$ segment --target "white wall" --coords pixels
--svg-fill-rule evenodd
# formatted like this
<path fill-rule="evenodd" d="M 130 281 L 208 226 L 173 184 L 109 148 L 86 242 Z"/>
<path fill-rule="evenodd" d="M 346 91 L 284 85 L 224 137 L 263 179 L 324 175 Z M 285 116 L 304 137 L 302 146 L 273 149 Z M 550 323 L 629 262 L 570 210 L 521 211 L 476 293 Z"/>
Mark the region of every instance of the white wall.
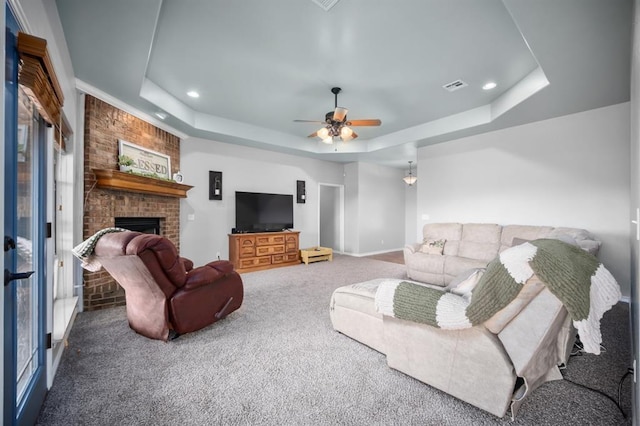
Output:
<path fill-rule="evenodd" d="M 319 182 L 333 184 L 343 184 L 343 166 L 339 164 L 196 138 L 191 138 L 181 142 L 181 158 L 180 165 L 185 184 L 195 186 L 188 193 L 188 198 L 181 200 L 180 211 L 180 234 L 181 254 L 193 260 L 197 266 L 213 260 L 219 251 L 222 259 L 228 259 L 228 235 L 235 226 L 235 191 L 262 192 L 296 195 L 296 180 L 304 180 L 306 184 L 306 203 L 302 204 L 294 203 L 294 229 L 300 232 L 300 247 L 319 245 L 318 225 L 319 221 L 318 214 Z M 210 170 L 223 172 L 222 184 L 223 200 L 217 201 L 208 199 L 208 175 Z M 193 215 L 195 220 L 189 220 L 189 215 Z"/>
<path fill-rule="evenodd" d="M 349 163 L 344 166 L 345 207 L 345 244 L 344 249 L 345 253 L 359 253 L 359 232 L 358 228 L 359 218 L 359 206 L 358 202 L 359 196 L 359 169 L 360 163 Z"/>
<path fill-rule="evenodd" d="M 331 248 L 337 252 L 341 252 L 342 248 L 340 244 L 340 220 L 341 216 L 340 211 L 341 207 L 340 198 L 340 187 L 336 186 L 320 185 L 320 204 L 319 229 L 320 233 L 319 238 L 319 246 Z"/>
<path fill-rule="evenodd" d="M 404 175 L 404 170 L 375 164 L 363 163 L 358 163 L 356 167 L 345 168 L 345 189 L 351 202 L 357 204 L 357 215 L 350 210 L 351 218 L 348 227 L 354 227 L 349 234 L 350 238 L 356 238 L 355 242 L 351 241 L 350 248 L 345 249 L 348 253 L 364 255 L 401 249 L 404 245 L 405 239 L 405 185 L 402 179 Z"/>
<path fill-rule="evenodd" d="M 576 227 L 587 229 L 603 242 L 599 258 L 618 280 L 625 296 L 629 295 L 630 266 L 629 241 L 629 104 L 625 103 L 460 139 L 442 144 L 424 147 L 418 150 L 418 168 L 420 179 L 417 207 L 418 222 L 415 231 L 418 242 L 424 221 L 420 219 L 423 214 L 429 215 L 429 222 L 491 222 L 501 224 L 522 224 Z"/>
<path fill-rule="evenodd" d="M 422 241 L 422 236 L 421 231 L 418 237 L 416 237 L 416 230 L 420 221 L 418 220 L 419 216 L 417 210 L 417 200 L 420 182 L 420 178 L 418 181 L 411 186 L 406 185 L 405 190 L 405 244 L 411 244 Z"/>

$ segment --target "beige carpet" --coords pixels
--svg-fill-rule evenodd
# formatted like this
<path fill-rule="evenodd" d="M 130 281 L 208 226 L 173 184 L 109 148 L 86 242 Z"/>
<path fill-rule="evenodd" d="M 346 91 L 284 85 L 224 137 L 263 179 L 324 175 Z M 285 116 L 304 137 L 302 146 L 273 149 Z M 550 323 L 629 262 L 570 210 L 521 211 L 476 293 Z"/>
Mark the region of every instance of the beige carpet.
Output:
<path fill-rule="evenodd" d="M 136 334 L 128 327 L 124 307 L 78 314 L 56 377 L 38 419 L 38 425 L 391 425 L 611 425 L 625 421 L 613 402 L 600 395 L 563 381 L 545 383 L 525 401 L 514 423 L 507 417 L 500 419 L 388 367 L 383 355 L 333 330 L 329 317 L 329 301 L 334 288 L 379 277 L 404 278 L 404 266 L 389 262 L 336 255 L 333 262 L 321 262 L 243 274 L 245 300 L 241 308 L 216 324 L 168 343 L 151 340 Z M 607 351 L 599 356 L 585 355 L 572 358 L 563 374 L 575 381 L 598 389 L 610 395 L 616 395 L 618 382 L 629 366 L 628 305 L 619 304 L 603 318 L 603 336 Z M 630 410 L 630 383 L 628 379 L 623 387 L 623 408 Z M 429 362 L 429 353 L 424 353 L 424 362 Z"/>

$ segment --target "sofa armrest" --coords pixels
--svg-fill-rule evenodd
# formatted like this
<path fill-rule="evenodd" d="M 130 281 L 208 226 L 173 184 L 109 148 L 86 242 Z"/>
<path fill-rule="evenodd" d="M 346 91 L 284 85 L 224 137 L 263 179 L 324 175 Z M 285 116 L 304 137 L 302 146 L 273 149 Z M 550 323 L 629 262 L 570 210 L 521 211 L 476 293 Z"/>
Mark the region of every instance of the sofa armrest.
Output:
<path fill-rule="evenodd" d="M 404 248 L 405 252 L 412 253 L 418 252 L 421 245 L 420 243 L 415 243 L 413 244 L 406 244 Z"/>

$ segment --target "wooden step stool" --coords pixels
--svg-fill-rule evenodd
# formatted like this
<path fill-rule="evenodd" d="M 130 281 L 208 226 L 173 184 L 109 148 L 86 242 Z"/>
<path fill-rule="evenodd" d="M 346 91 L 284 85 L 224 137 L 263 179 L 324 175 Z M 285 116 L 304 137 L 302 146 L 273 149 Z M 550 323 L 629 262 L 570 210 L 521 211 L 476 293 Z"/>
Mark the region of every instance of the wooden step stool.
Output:
<path fill-rule="evenodd" d="M 320 247 L 318 246 L 299 250 L 303 262 L 307 265 L 314 262 L 326 260 L 331 261 L 333 254 L 331 248 Z"/>

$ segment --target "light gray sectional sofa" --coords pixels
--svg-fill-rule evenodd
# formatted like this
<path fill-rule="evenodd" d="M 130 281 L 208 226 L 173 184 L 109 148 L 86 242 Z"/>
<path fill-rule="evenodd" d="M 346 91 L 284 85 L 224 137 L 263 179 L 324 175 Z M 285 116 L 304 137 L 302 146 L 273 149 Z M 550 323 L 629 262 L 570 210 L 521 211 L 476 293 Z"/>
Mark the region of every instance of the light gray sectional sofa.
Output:
<path fill-rule="evenodd" d="M 459 330 L 447 330 L 379 314 L 375 306 L 376 291 L 384 278 L 341 287 L 334 291 L 330 305 L 330 316 L 334 329 L 386 355 L 388 366 L 400 371 L 499 417 L 503 417 L 509 408 L 513 417 L 524 398 L 545 381 L 562 379 L 558 366 L 567 362 L 576 334 L 566 308 L 534 274 L 524 285 L 517 298 L 483 324 Z M 409 277 L 441 291 L 458 274 L 471 268 L 484 267 L 502 251 L 522 240 L 531 240 L 543 237 L 553 237 L 577 244 L 595 254 L 601 244 L 586 231 L 576 229 L 510 225 L 505 227 L 493 224 L 429 224 L 424 227 L 424 240 L 445 239 L 443 254 L 427 254 L 419 251 L 422 244 L 409 246 L 405 250 L 405 258 Z"/>
<path fill-rule="evenodd" d="M 596 256 L 601 243 L 597 240 L 586 230 L 573 228 L 540 226 L 486 224 L 434 223 L 423 225 L 423 242 L 407 245 L 404 249 L 404 257 L 408 278 L 418 281 L 439 286 L 446 286 L 454 278 L 465 271 L 474 268 L 483 268 L 501 252 L 514 245 L 514 241 L 531 240 L 542 238 L 557 238 L 577 245 Z M 421 247 L 428 241 L 440 241 L 445 240 L 443 254 L 428 254 L 421 251 Z"/>

